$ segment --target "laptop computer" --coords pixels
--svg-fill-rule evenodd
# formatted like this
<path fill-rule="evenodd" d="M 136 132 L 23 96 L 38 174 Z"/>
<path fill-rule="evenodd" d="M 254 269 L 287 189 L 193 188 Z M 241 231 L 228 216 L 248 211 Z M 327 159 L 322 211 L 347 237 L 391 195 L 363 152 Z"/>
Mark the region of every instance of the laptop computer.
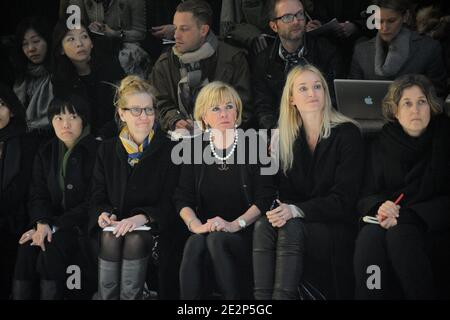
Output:
<path fill-rule="evenodd" d="M 338 110 L 343 114 L 355 120 L 383 120 L 381 108 L 382 101 L 388 90 L 388 88 L 392 81 L 378 80 L 364 80 L 342 79 L 335 79 L 334 84 Z"/>

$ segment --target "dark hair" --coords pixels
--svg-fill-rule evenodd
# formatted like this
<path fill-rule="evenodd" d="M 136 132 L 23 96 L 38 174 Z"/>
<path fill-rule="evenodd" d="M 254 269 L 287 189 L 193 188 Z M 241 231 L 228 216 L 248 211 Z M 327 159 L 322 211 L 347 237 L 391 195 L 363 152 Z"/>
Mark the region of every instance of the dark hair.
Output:
<path fill-rule="evenodd" d="M 76 68 L 72 62 L 66 55 L 62 55 L 61 53 L 63 49 L 62 44 L 63 39 L 70 30 L 67 26 L 67 17 L 59 20 L 55 26 L 53 33 L 52 41 L 51 60 L 51 67 L 55 83 L 65 83 L 70 90 L 75 83 L 76 83 L 79 77 L 78 73 Z M 82 20 L 79 26 L 85 29 L 90 37 L 92 42 L 93 37 L 86 25 Z M 95 59 L 94 57 L 95 45 L 91 53 L 91 64 L 93 64 Z"/>
<path fill-rule="evenodd" d="M 265 4 L 264 5 L 264 10 L 263 10 L 266 14 L 265 18 L 264 16 L 263 18 L 268 22 L 273 20 L 277 17 L 276 12 L 276 5 L 280 2 L 286 0 L 267 0 Z M 303 6 L 304 10 L 306 10 L 304 5 L 301 0 L 296 0 Z"/>
<path fill-rule="evenodd" d="M 15 94 L 11 88 L 1 83 L 0 84 L 0 98 L 7 106 L 9 110 L 14 116 L 11 118 L 10 122 L 15 124 L 21 126 L 27 127 L 26 114 L 25 109 L 23 105 Z"/>
<path fill-rule="evenodd" d="M 22 45 L 24 37 L 27 31 L 31 29 L 35 31 L 40 37 L 46 41 L 47 45 L 47 53 L 45 58 L 43 64 L 48 70 L 50 66 L 51 46 L 51 27 L 47 22 L 45 18 L 38 16 L 34 16 L 23 19 L 18 25 L 16 29 L 15 40 L 15 51 L 14 62 L 16 70 L 18 80 L 23 82 L 23 78 L 27 72 L 27 68 L 29 61 L 23 51 L 23 47 Z"/>
<path fill-rule="evenodd" d="M 213 12 L 211 6 L 206 1 L 200 0 L 189 0 L 182 2 L 177 6 L 176 11 L 179 12 L 191 12 L 198 23 L 198 25 L 203 25 L 205 24 L 211 26 L 212 22 Z"/>
<path fill-rule="evenodd" d="M 387 93 L 382 102 L 382 110 L 384 118 L 389 121 L 395 121 L 395 116 L 397 112 L 399 103 L 403 95 L 404 90 L 415 86 L 419 87 L 425 96 L 430 107 L 430 111 L 431 115 L 434 115 L 442 113 L 442 107 L 436 95 L 435 88 L 426 76 L 417 74 L 409 74 L 398 77 L 390 86 Z"/>
<path fill-rule="evenodd" d="M 66 109 L 70 114 L 77 114 L 82 120 L 83 128 L 90 124 L 90 107 L 88 102 L 83 98 L 78 95 L 71 94 L 66 97 L 55 97 L 49 105 L 47 115 L 50 123 L 52 123 L 53 117 L 62 113 L 66 113 Z"/>
<path fill-rule="evenodd" d="M 379 6 L 377 7 L 383 8 L 390 9 L 400 13 L 403 15 L 410 9 L 410 5 L 408 0 L 373 0 L 373 4 Z"/>

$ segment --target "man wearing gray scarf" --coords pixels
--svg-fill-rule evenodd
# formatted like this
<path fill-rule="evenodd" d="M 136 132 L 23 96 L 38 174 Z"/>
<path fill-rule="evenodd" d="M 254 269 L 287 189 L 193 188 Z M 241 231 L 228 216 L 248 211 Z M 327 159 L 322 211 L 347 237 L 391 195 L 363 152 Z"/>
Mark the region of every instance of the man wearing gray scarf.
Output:
<path fill-rule="evenodd" d="M 175 34 L 175 44 L 170 51 L 162 54 L 153 68 L 150 78 L 150 82 L 156 89 L 157 107 L 162 127 L 165 131 L 180 129 L 186 129 L 190 131 L 193 129 L 193 111 L 196 97 L 201 88 L 207 83 L 217 80 L 230 84 L 237 90 L 243 102 L 243 127 L 248 126 L 251 119 L 250 74 L 247 60 L 244 51 L 218 40 L 210 28 L 212 20 L 212 10 L 209 4 L 202 0 L 189 0 L 179 4 L 174 16 Z"/>

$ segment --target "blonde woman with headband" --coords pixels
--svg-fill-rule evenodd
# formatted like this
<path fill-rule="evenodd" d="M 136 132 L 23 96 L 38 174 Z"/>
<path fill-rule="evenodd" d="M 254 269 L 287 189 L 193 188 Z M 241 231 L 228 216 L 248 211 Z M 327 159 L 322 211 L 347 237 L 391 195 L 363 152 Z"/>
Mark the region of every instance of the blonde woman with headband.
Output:
<path fill-rule="evenodd" d="M 248 143 L 252 135 L 238 128 L 243 108 L 241 100 L 235 89 L 225 83 L 217 81 L 204 86 L 197 98 L 194 113 L 195 118 L 204 130 L 203 135 L 193 139 L 200 139 L 201 150 L 194 150 L 195 154 L 202 153 L 205 159 L 200 163 L 183 164 L 178 187 L 175 194 L 176 207 L 188 230 L 192 233 L 185 245 L 180 271 L 180 284 L 181 298 L 187 300 L 208 298 L 211 293 L 208 287 L 214 278 L 223 299 L 248 299 L 252 297 L 251 252 L 252 248 L 253 224 L 259 217 L 261 213 L 267 211 L 275 194 L 271 176 L 261 176 L 261 166 L 259 162 L 252 163 L 248 161 L 251 155 L 258 155 L 258 150 L 250 149 L 256 145 Z M 209 156 L 213 161 L 207 163 L 205 156 Z"/>
<path fill-rule="evenodd" d="M 155 235 L 159 234 L 158 247 L 160 251 L 159 265 L 159 298 L 177 298 L 176 288 L 178 283 L 177 276 L 177 253 L 182 251 L 176 247 L 183 242 L 175 237 L 179 234 L 176 228 L 178 220 L 171 202 L 171 198 L 178 179 L 178 170 L 172 162 L 170 157 L 173 144 L 156 126 L 155 98 L 150 84 L 136 76 L 128 76 L 122 80 L 116 94 L 116 112 L 119 123 L 119 137 L 107 140 L 100 146 L 93 176 L 93 190 L 90 211 L 90 229 L 91 235 L 98 237 L 100 242 L 98 292 L 99 299 L 119 299 L 124 300 L 141 299 L 150 255 L 155 259 Z"/>
<path fill-rule="evenodd" d="M 304 270 L 312 269 L 319 278 L 310 280 L 328 298 L 342 298 L 344 293 L 340 291 L 340 280 L 346 281 L 340 272 L 351 266 L 352 226 L 356 219 L 354 207 L 361 182 L 363 166 L 363 149 L 361 133 L 352 120 L 345 117 L 333 109 L 326 81 L 318 69 L 310 65 L 296 67 L 289 73 L 283 92 L 280 109 L 279 126 L 279 143 L 280 171 L 278 177 L 279 198 L 271 210 L 267 212 L 256 222 L 253 246 L 253 258 L 256 299 L 299 299 L 298 286 L 305 277 L 310 279 Z M 348 273 L 351 280 L 351 269 Z"/>

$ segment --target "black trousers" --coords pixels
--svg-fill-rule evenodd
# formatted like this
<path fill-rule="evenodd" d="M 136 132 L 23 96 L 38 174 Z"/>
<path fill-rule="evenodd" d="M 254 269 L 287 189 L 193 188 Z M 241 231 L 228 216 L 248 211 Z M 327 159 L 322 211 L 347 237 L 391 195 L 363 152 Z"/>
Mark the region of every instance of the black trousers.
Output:
<path fill-rule="evenodd" d="M 16 257 L 19 237 L 18 235 L 9 233 L 7 230 L 0 230 L 0 252 L 2 252 L 2 256 L 0 260 L 0 300 L 5 300 L 9 299 L 11 292 L 11 288 Z"/>
<path fill-rule="evenodd" d="M 216 232 L 205 234 L 194 234 L 190 236 L 186 243 L 183 254 L 180 270 L 180 283 L 181 299 L 189 300 L 198 299 L 205 299 L 213 288 L 207 286 L 212 282 L 208 274 L 213 272 L 221 294 L 225 300 L 247 299 L 251 299 L 252 277 L 251 268 L 252 228 L 248 228 L 235 233 Z"/>
<path fill-rule="evenodd" d="M 253 258 L 255 289 L 255 298 L 259 300 L 265 300 L 276 299 L 289 300 L 298 298 L 298 288 L 303 272 L 303 268 L 305 245 L 305 230 L 301 219 L 290 219 L 282 228 L 275 228 L 271 225 L 266 216 L 262 216 L 256 223 L 253 244 Z"/>
<path fill-rule="evenodd" d="M 354 257 L 355 287 L 355 299 L 385 299 L 400 298 L 393 295 L 396 290 L 391 284 L 398 283 L 406 299 L 433 299 L 435 296 L 431 263 L 425 248 L 425 231 L 414 225 L 407 224 L 396 226 L 386 230 L 377 225 L 367 225 L 361 230 L 357 239 Z M 373 287 L 374 278 L 368 279 L 375 273 L 367 268 L 371 266 L 379 266 L 380 276 L 379 283 L 381 284 L 381 288 Z"/>
<path fill-rule="evenodd" d="M 76 230 L 71 229 L 69 230 L 60 230 L 53 234 L 51 243 L 45 240 L 45 245 L 46 251 L 42 251 L 40 247 L 36 246 L 30 246 L 30 241 L 19 246 L 17 256 L 14 277 L 15 280 L 33 281 L 40 279 L 47 280 L 55 280 L 64 284 L 66 277 L 66 269 L 76 253 L 79 247 L 78 242 L 78 234 Z"/>

